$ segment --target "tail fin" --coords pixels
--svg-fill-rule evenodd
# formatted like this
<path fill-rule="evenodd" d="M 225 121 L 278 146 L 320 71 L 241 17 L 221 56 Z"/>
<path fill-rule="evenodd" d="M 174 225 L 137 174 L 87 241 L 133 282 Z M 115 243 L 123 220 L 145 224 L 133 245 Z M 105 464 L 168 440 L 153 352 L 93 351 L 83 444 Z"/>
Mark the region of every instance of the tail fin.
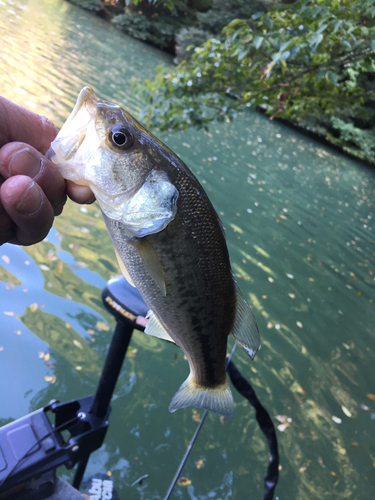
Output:
<path fill-rule="evenodd" d="M 234 402 L 231 390 L 226 379 L 224 384 L 214 388 L 210 388 L 197 385 L 193 380 L 191 374 L 189 376 L 179 389 L 172 399 L 168 409 L 171 413 L 183 407 L 192 406 L 202 408 L 222 416 L 231 417 L 234 412 Z"/>

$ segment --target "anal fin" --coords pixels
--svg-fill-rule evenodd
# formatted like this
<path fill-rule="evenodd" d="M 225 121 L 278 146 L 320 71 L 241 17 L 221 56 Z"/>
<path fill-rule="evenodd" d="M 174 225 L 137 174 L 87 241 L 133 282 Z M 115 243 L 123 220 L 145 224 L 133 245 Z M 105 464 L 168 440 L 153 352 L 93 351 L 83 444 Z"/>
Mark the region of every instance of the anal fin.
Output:
<path fill-rule="evenodd" d="M 249 305 L 236 284 L 236 315 L 234 325 L 231 333 L 236 341 L 245 351 L 253 360 L 260 345 L 260 337 L 258 327 L 254 316 L 250 306 Z"/>
<path fill-rule="evenodd" d="M 144 330 L 146 334 L 165 340 L 175 343 L 175 341 L 173 340 L 152 311 L 150 310 L 147 315 L 148 321 L 145 330 Z"/>

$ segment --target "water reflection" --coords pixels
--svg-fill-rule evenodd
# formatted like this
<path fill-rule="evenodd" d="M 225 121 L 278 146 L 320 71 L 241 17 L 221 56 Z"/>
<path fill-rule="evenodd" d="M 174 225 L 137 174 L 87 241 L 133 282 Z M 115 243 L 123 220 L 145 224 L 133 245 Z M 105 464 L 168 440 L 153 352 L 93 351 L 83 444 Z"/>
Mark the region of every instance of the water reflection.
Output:
<path fill-rule="evenodd" d="M 373 439 L 375 404 L 369 395 L 374 394 L 374 269 L 375 265 L 374 208 L 375 176 L 372 170 L 258 115 L 248 113 L 234 123 L 212 127 L 208 134 L 191 131 L 162 138 L 189 164 L 206 189 L 224 222 L 233 266 L 239 286 L 255 310 L 262 336 L 262 347 L 253 364 L 238 350 L 234 363 L 250 379 L 271 415 L 287 418 L 278 430 L 282 468 L 278 494 L 280 498 L 372 498 L 375 494 L 372 478 L 375 459 Z M 114 323 L 103 307 L 99 295 L 106 280 L 117 271 L 116 259 L 97 205 L 82 208 L 70 202 L 44 242 L 24 249 L 6 245 L 0 248 L 1 331 L 0 336 L 0 419 L 15 418 L 58 397 L 62 402 L 93 393 Z M 150 78 L 154 65 L 167 63 L 169 58 L 113 30 L 102 21 L 64 2 L 43 3 L 0 0 L 0 30 L 5 34 L 0 41 L 0 93 L 47 116 L 59 126 L 66 119 L 83 84 L 91 84 L 100 97 L 121 103 L 134 114 L 140 106 L 129 90 L 131 77 Z M 132 341 L 132 350 L 121 375 L 112 406 L 111 424 L 104 449 L 96 452 L 88 473 L 111 471 L 121 495 L 152 499 L 162 498 L 196 426 L 196 415 L 190 408 L 169 415 L 166 406 L 189 370 L 181 352 L 174 346 L 136 332 Z M 192 484 L 177 487 L 175 495 L 180 498 L 261 498 L 269 451 L 248 404 L 235 394 L 235 416 L 222 424 L 216 416 L 210 415 L 183 474 Z M 150 478 L 140 486 L 129 486 L 144 473 Z"/>

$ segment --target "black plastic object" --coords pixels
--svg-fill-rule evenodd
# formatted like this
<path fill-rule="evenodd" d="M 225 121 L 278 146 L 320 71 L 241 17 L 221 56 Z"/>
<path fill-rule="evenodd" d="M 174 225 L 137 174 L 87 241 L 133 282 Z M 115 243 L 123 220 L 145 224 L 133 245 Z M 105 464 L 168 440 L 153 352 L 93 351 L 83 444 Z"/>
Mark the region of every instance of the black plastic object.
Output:
<path fill-rule="evenodd" d="M 89 414 L 94 399 L 91 396 L 63 404 L 53 401 L 49 405 L 0 428 L 0 435 L 1 469 L 0 474 L 0 494 L 38 477 L 64 464 L 68 468 L 72 468 L 80 459 L 100 447 L 104 439 L 108 423 L 107 418 L 101 419 Z M 70 436 L 67 442 L 63 436 L 62 431 L 68 431 Z M 48 416 L 52 419 L 55 417 L 55 425 L 52 425 Z"/>
<path fill-rule="evenodd" d="M 92 406 L 90 410 L 90 414 L 98 418 L 104 418 L 109 408 L 109 404 L 115 388 L 131 337 L 134 327 L 143 330 L 147 323 L 146 316 L 148 308 L 140 294 L 133 286 L 131 286 L 123 276 L 118 276 L 108 282 L 102 293 L 102 299 L 105 306 L 116 319 L 116 326 L 106 358 Z M 82 481 L 89 457 L 90 452 L 79 462 L 73 482 L 73 486 L 78 490 Z"/>
<path fill-rule="evenodd" d="M 51 402 L 49 405 L 0 428 L 0 498 L 12 498 L 13 492 L 18 500 L 42 500 L 53 493 L 54 482 L 47 473 L 54 470 L 61 465 L 71 468 L 78 463 L 73 485 L 78 489 L 82 479 L 90 454 L 102 445 L 107 429 L 110 410 L 109 405 L 134 327 L 143 331 L 147 322 L 146 316 L 148 309 L 138 291 L 121 276 L 109 281 L 102 294 L 103 302 L 107 308 L 116 318 L 116 328 L 108 352 L 95 397 L 90 396 L 66 403 Z M 44 478 L 44 482 L 37 483 L 36 478 Z M 64 431 L 68 431 L 69 437 L 65 437 Z"/>
<path fill-rule="evenodd" d="M 256 414 L 256 418 L 260 428 L 265 435 L 267 439 L 270 451 L 270 458 L 266 475 L 264 479 L 264 493 L 263 500 L 272 500 L 279 476 L 279 456 L 277 438 L 274 425 L 266 409 L 263 407 L 250 384 L 241 374 L 234 364 L 230 361 L 227 367 L 227 372 L 234 386 L 241 395 L 248 400 L 250 404 L 254 407 Z"/>

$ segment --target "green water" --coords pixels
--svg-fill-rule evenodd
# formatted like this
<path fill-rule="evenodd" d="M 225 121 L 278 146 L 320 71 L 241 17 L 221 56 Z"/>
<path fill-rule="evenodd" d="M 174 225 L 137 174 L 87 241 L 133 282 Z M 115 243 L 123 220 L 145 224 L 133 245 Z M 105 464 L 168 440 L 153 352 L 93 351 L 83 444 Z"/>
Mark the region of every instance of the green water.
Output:
<path fill-rule="evenodd" d="M 374 275 L 375 271 L 375 171 L 256 113 L 248 113 L 231 124 L 212 126 L 209 134 L 193 131 L 161 137 L 185 160 L 201 181 L 225 224 L 232 264 L 240 287 L 255 310 L 263 344 L 253 363 L 237 349 L 234 362 L 251 382 L 271 416 L 283 415 L 292 420 L 284 430 L 277 430 L 282 466 L 276 497 L 287 500 L 335 499 L 340 498 L 372 500 L 375 496 L 375 401 L 367 396 L 375 393 Z M 108 278 L 118 272 L 112 246 L 97 206 L 81 207 L 69 202 L 45 241 L 28 249 L 4 244 L 0 250 L 0 424 L 15 419 L 55 399 L 66 401 L 94 393 L 114 322 L 102 306 L 100 294 Z M 101 98 L 115 101 L 136 115 L 141 106 L 130 90 L 131 77 L 151 78 L 156 64 L 172 64 L 166 55 L 126 37 L 101 20 L 61 0 L 0 0 L 0 94 L 51 118 L 59 127 L 66 119 L 82 86 L 89 83 Z M 181 350 L 138 332 L 133 335 L 131 356 L 126 359 L 112 406 L 110 425 L 104 446 L 92 456 L 87 474 L 111 470 L 121 499 L 162 499 L 196 426 L 191 407 L 170 414 L 167 410 L 171 397 L 189 373 Z M 190 486 L 176 486 L 172 499 L 260 499 L 269 456 L 266 442 L 247 403 L 235 393 L 236 415 L 222 423 L 217 416 L 209 415 L 182 475 L 192 480 Z M 150 476 L 141 486 L 129 486 L 144 473 Z M 72 473 L 62 468 L 59 472 L 69 480 Z M 201 458 L 204 466 L 196 468 Z"/>

